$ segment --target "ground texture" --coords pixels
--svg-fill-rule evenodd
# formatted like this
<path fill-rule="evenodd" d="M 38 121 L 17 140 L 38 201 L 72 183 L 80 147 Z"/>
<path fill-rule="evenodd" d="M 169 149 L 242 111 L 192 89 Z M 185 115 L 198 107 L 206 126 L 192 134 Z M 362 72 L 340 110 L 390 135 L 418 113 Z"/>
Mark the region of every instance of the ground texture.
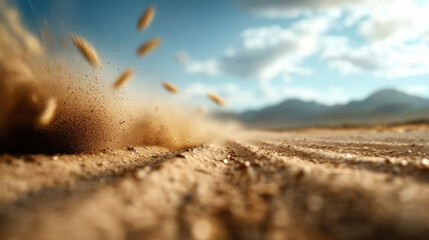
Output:
<path fill-rule="evenodd" d="M 171 151 L 154 147 L 107 150 L 98 153 L 66 155 L 0 155 L 0 239 L 104 239 L 332 239 L 429 239 L 429 128 L 425 126 L 398 126 L 360 129 L 313 129 L 278 132 L 249 132 L 243 137 L 219 143 L 213 143 L 181 151 Z"/>

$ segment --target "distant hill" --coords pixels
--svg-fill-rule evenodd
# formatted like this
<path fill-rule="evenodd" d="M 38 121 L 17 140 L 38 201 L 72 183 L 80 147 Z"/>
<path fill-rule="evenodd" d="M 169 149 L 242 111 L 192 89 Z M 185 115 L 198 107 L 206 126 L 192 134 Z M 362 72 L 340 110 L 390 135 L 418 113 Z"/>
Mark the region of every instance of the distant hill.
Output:
<path fill-rule="evenodd" d="M 376 92 L 365 99 L 360 101 L 352 101 L 344 105 L 338 105 L 330 106 L 311 101 L 304 101 L 296 99 L 292 99 L 286 100 L 276 105 L 271 106 L 258 110 L 248 111 L 236 116 L 240 121 L 250 126 L 266 128 L 284 128 L 293 127 L 316 126 L 358 125 L 384 124 L 421 119 L 429 119 L 429 99 L 410 95 L 396 90 L 389 89 Z"/>

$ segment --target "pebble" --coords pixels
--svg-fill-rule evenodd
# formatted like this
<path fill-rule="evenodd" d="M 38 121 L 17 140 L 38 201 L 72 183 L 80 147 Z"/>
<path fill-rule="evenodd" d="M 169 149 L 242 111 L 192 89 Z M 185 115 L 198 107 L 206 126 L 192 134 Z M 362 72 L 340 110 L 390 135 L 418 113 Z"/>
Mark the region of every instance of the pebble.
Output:
<path fill-rule="evenodd" d="M 301 169 L 299 170 L 295 173 L 295 179 L 298 180 L 305 176 L 305 174 L 304 170 Z"/>
<path fill-rule="evenodd" d="M 127 146 L 127 150 L 130 151 L 137 152 L 137 149 L 132 146 Z"/>
<path fill-rule="evenodd" d="M 228 164 L 228 160 L 226 159 L 224 159 L 223 162 L 224 164 Z"/>
<path fill-rule="evenodd" d="M 176 157 L 183 158 L 187 159 L 187 156 L 181 153 L 179 153 L 175 155 Z"/>

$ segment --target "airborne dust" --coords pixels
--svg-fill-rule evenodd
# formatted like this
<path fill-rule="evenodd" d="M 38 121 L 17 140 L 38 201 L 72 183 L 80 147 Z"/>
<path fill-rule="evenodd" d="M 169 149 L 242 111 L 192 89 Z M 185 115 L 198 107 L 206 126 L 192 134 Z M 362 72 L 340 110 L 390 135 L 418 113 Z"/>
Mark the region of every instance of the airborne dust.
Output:
<path fill-rule="evenodd" d="M 22 24 L 18 12 L 3 1 L 0 1 L 0 62 L 0 151 L 14 153 L 69 153 L 95 151 L 112 148 L 118 148 L 130 145 L 154 145 L 174 149 L 185 148 L 201 144 L 214 138 L 213 129 L 214 123 L 204 117 L 189 113 L 183 107 L 153 99 L 145 103 L 140 99 L 127 98 L 114 91 L 112 85 L 115 79 L 105 73 L 105 68 L 97 69 L 90 66 L 82 56 L 72 55 L 77 51 L 69 35 L 58 40 L 46 30 L 41 33 L 41 40 L 28 31 Z"/>

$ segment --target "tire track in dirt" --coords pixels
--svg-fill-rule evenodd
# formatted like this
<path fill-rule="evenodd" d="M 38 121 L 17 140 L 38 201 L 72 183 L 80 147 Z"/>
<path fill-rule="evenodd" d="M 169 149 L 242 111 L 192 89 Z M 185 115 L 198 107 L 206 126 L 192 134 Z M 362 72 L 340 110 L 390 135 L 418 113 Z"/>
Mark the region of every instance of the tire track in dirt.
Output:
<path fill-rule="evenodd" d="M 357 143 L 351 142 L 346 143 L 342 142 L 325 142 L 321 141 L 318 143 L 297 143 L 293 145 L 318 150 L 327 150 L 334 151 L 338 153 L 345 153 L 358 154 L 363 156 L 380 157 L 390 158 L 393 157 L 402 157 L 405 155 L 410 158 L 429 158 L 429 147 L 423 144 L 419 144 L 411 143 L 401 146 L 395 146 L 392 144 L 376 144 L 368 142 L 361 142 Z"/>
<path fill-rule="evenodd" d="M 381 173 L 387 173 L 391 175 L 405 175 L 423 183 L 429 183 L 429 168 L 422 163 L 422 157 L 413 159 L 407 156 L 402 155 L 402 157 L 372 156 L 363 155 L 356 151 L 341 150 L 340 152 L 325 148 L 321 149 L 312 147 L 291 146 L 290 144 L 281 144 L 270 142 L 265 142 L 260 145 L 281 155 L 291 155 L 298 156 L 304 160 L 316 163 L 329 165 L 335 168 L 352 168 Z"/>
<path fill-rule="evenodd" d="M 177 218 L 184 219 L 177 210 L 184 200 L 193 195 L 195 191 L 201 191 L 200 188 L 196 189 L 196 182 L 200 182 L 199 186 L 222 179 L 222 174 L 218 175 L 212 170 L 209 178 L 202 162 L 210 160 L 212 164 L 223 166 L 221 159 L 217 162 L 213 162 L 214 153 L 218 150 L 210 147 L 207 154 L 196 154 L 192 161 L 183 157 L 198 151 L 198 148 L 189 152 L 178 154 L 174 154 L 153 165 L 148 165 L 141 169 L 136 169 L 133 174 L 121 175 L 113 181 L 97 184 L 89 191 L 79 191 L 82 189 L 75 189 L 69 194 L 61 198 L 54 196 L 50 198 L 43 196 L 34 199 L 19 210 L 20 206 L 7 210 L 2 216 L 0 235 L 7 239 L 14 237 L 20 239 L 26 239 L 36 236 L 40 239 L 56 239 L 61 235 L 65 239 L 132 239 L 142 236 L 166 239 L 177 239 L 177 232 L 186 232 L 182 229 L 178 231 L 177 222 Z M 205 200 L 209 195 L 203 194 Z M 205 180 L 196 181 L 201 178 Z M 27 228 L 22 226 L 32 226 Z"/>
<path fill-rule="evenodd" d="M 84 186 L 99 181 L 107 181 L 123 175 L 126 173 L 151 164 L 155 164 L 159 161 L 176 153 L 156 148 L 139 148 L 139 152 L 133 151 L 109 150 L 96 154 L 58 155 L 51 156 L 41 155 L 20 155 L 16 156 L 8 155 L 2 155 L 0 158 L 0 170 L 3 174 L 0 175 L 0 191 L 5 194 L 0 195 L 0 211 L 2 205 L 6 205 L 22 198 L 24 199 L 33 195 L 37 195 L 41 192 L 49 192 L 56 189 L 63 189 L 71 192 L 77 185 Z"/>
<path fill-rule="evenodd" d="M 423 175 L 427 173 L 413 164 L 420 157 L 403 156 L 409 163 L 406 167 L 384 162 L 384 157 L 361 154 L 366 150 L 361 145 L 371 145 L 374 138 L 369 134 L 361 133 L 366 138 L 354 143 L 342 141 L 355 137 L 355 132 L 345 131 L 333 136 L 327 136 L 322 133 L 253 133 L 240 140 L 235 139 L 221 144 L 208 144 L 181 152 L 168 151 L 155 148 L 138 148 L 138 153 L 110 151 L 101 155 L 88 155 L 85 168 L 79 167 L 75 172 L 61 169 L 62 164 L 79 166 L 79 155 L 65 155 L 52 162 L 59 166 L 44 168 L 31 168 L 40 160 L 40 156 L 33 156 L 34 161 L 22 161 L 21 174 L 11 174 L 13 180 L 20 180 L 38 188 L 33 196 L 27 196 L 29 190 L 0 205 L 0 239 L 77 239 L 382 239 L 425 239 L 429 232 L 429 217 L 428 213 L 429 187 Z M 39 178 L 53 169 L 59 170 L 46 176 L 49 180 L 37 180 L 32 184 L 33 177 Z M 13 172 L 10 168 L 4 168 L 3 164 L 11 164 L 1 160 L 0 171 Z M 76 182 L 71 189 L 65 184 L 66 180 Z M 393 167 L 401 167 L 401 173 L 391 172 Z M 395 138 L 400 139 L 412 137 L 411 133 Z M 354 150 L 352 158 L 346 157 L 349 150 Z M 63 182 L 54 182 L 63 175 L 66 177 Z M 0 184 L 10 183 L 0 176 Z M 21 157 L 8 156 L 12 162 Z M 104 160 L 102 167 L 96 164 Z"/>
<path fill-rule="evenodd" d="M 311 232 L 321 232 L 334 239 L 377 239 L 381 237 L 389 239 L 397 239 L 412 238 L 423 239 L 428 232 L 427 215 L 420 212 L 429 197 L 427 185 L 415 185 L 413 181 L 397 178 L 390 183 L 385 181 L 385 176 L 378 174 L 372 174 L 351 169 L 343 169 L 339 171 L 331 166 L 317 163 L 311 163 L 292 153 L 288 156 L 280 156 L 275 152 L 254 145 L 244 144 L 240 147 L 258 158 L 270 161 L 277 159 L 287 164 L 287 175 L 289 179 L 280 182 L 294 182 L 293 177 L 306 179 L 295 188 L 288 189 L 290 194 L 294 196 L 292 202 L 287 205 L 294 213 L 293 218 L 304 224 L 303 228 Z M 319 214 L 309 211 L 312 201 Z M 409 195 L 413 192 L 413 198 L 418 192 L 420 199 L 411 200 Z M 308 215 L 303 220 L 302 215 Z M 396 228 L 401 225 L 404 229 Z M 304 168 L 304 175 L 300 174 Z M 282 192 L 288 192 L 285 188 Z M 385 204 L 391 207 L 383 206 Z M 318 206 L 320 202 L 324 202 Z"/>

